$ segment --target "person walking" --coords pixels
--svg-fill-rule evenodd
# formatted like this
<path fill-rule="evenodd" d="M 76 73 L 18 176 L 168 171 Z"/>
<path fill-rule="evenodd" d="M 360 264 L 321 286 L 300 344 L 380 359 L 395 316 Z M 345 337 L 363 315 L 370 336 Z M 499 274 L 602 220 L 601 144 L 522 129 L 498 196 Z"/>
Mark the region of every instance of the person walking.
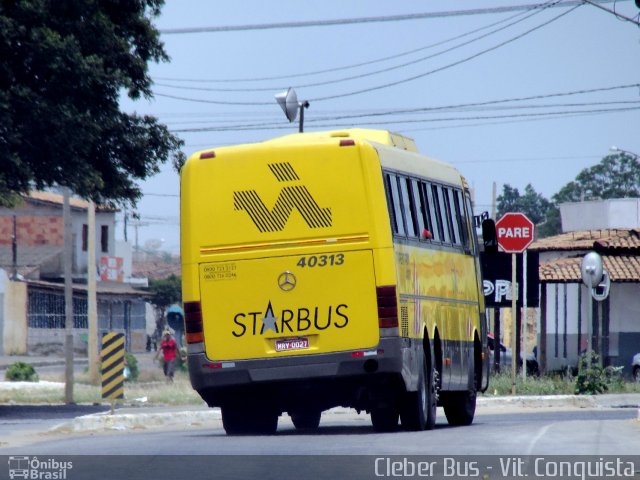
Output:
<path fill-rule="evenodd" d="M 155 359 L 157 360 L 161 352 L 163 356 L 163 369 L 165 377 L 169 383 L 173 381 L 175 370 L 176 359 L 179 353 L 178 346 L 174 338 L 173 337 L 169 328 L 165 328 L 163 334 L 163 338 L 160 345 L 160 349 L 156 352 Z"/>

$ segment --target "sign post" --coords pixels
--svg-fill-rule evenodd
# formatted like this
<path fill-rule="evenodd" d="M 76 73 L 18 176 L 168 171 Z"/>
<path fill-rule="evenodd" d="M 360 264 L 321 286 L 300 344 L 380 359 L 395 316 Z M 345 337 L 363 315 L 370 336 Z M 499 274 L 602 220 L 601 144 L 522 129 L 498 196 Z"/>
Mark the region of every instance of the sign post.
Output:
<path fill-rule="evenodd" d="M 515 356 L 517 351 L 516 346 L 517 338 L 516 327 L 517 293 L 516 258 L 516 254 L 524 252 L 533 241 L 534 225 L 532 221 L 524 214 L 511 212 L 503 215 L 496 223 L 497 242 L 502 251 L 512 254 L 512 354 L 512 394 L 516 395 L 516 382 L 517 364 L 518 360 Z M 523 366 L 526 370 L 526 352 L 522 352 L 525 361 Z"/>

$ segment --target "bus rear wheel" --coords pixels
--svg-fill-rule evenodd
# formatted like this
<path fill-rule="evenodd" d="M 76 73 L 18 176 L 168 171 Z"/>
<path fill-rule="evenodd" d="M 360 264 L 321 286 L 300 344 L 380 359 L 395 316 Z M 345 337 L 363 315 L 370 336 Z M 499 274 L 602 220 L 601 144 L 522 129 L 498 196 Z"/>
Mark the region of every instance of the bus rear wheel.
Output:
<path fill-rule="evenodd" d="M 250 435 L 254 434 L 263 435 L 275 434 L 277 427 L 279 414 L 274 410 L 258 408 L 251 408 L 239 405 L 228 405 L 221 408 L 222 414 L 222 421 L 225 432 L 229 435 Z"/>
<path fill-rule="evenodd" d="M 371 420 L 375 431 L 380 432 L 391 432 L 396 430 L 398 426 L 398 420 L 399 412 L 395 405 L 391 404 L 385 404 L 385 405 L 373 407 L 370 412 Z"/>
<path fill-rule="evenodd" d="M 428 366 L 425 358 L 423 361 L 423 367 L 419 375 L 418 386 L 418 390 L 414 392 L 406 392 L 404 395 L 402 408 L 400 413 L 401 423 L 405 429 L 415 431 L 430 430 L 435 428 L 437 407 L 435 375 L 433 369 Z"/>
<path fill-rule="evenodd" d="M 475 414 L 477 394 L 475 390 L 471 391 L 455 392 L 447 392 L 443 404 L 445 415 L 449 424 L 453 426 L 465 426 L 470 425 L 473 421 Z"/>
<path fill-rule="evenodd" d="M 313 430 L 318 428 L 320 423 L 321 415 L 321 410 L 305 410 L 303 411 L 298 411 L 290 412 L 289 414 L 294 425 L 296 429 L 301 430 Z"/>

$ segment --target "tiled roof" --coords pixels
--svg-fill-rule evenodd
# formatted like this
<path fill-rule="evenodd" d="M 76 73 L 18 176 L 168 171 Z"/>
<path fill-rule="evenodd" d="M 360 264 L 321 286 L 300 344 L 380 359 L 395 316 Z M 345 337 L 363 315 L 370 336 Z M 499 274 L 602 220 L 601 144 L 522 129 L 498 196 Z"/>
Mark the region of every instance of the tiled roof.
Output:
<path fill-rule="evenodd" d="M 582 256 L 569 258 L 562 258 L 539 263 L 539 277 L 541 282 L 556 283 L 574 283 L 582 281 L 581 268 Z M 602 255 L 604 268 L 608 271 L 611 282 L 640 282 L 640 256 L 614 256 Z"/>
<path fill-rule="evenodd" d="M 63 205 L 64 195 L 51 192 L 39 191 L 31 191 L 28 196 L 27 199 L 32 201 L 41 202 L 58 205 Z M 89 206 L 88 201 L 72 196 L 71 195 L 69 203 L 71 207 L 87 210 Z M 117 209 L 104 205 L 100 205 L 96 204 L 96 211 L 101 211 L 105 212 L 114 211 L 118 211 Z"/>
<path fill-rule="evenodd" d="M 570 232 L 537 240 L 530 246 L 530 250 L 547 251 L 586 250 L 608 251 L 637 250 L 640 254 L 640 230 L 636 229 L 624 229 L 609 229 L 585 231 Z"/>
<path fill-rule="evenodd" d="M 153 279 L 163 279 L 173 275 L 180 277 L 181 275 L 181 266 L 179 257 L 175 257 L 168 261 L 163 260 L 157 257 L 152 257 L 145 259 L 138 259 L 134 258 L 132 269 L 132 273 L 134 277 L 145 277 Z"/>

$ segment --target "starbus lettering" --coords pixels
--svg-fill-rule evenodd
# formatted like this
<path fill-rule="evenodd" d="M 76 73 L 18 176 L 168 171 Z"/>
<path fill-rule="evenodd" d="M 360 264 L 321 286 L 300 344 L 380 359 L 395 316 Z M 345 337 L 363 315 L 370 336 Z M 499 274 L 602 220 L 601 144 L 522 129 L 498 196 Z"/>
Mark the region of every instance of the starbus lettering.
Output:
<path fill-rule="evenodd" d="M 233 319 L 234 326 L 231 333 L 235 337 L 263 335 L 270 331 L 277 334 L 298 334 L 306 332 L 312 329 L 316 331 L 322 331 L 333 327 L 339 329 L 345 328 L 349 324 L 348 308 L 346 304 L 331 305 L 324 307 L 315 306 L 310 308 L 302 307 L 295 309 L 282 309 L 276 313 L 270 300 L 264 312 L 241 312 L 236 314 Z"/>

